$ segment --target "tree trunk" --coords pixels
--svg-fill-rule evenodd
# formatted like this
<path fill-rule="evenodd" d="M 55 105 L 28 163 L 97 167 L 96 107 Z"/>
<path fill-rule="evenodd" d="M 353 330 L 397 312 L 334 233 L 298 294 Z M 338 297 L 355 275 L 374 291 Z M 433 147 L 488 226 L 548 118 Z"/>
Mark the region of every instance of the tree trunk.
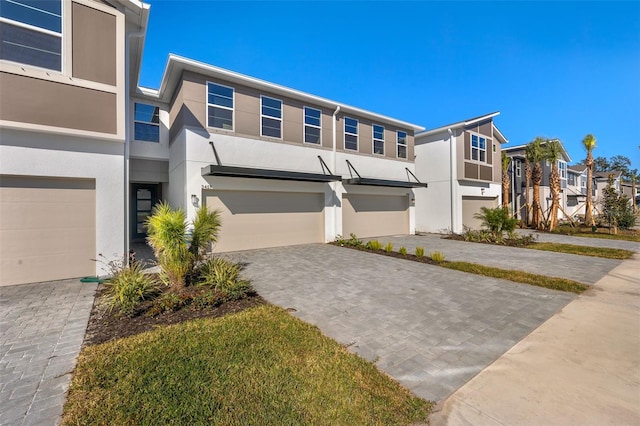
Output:
<path fill-rule="evenodd" d="M 502 207 L 504 208 L 508 208 L 509 200 L 510 181 L 510 177 L 508 171 L 503 169 L 502 172 Z M 514 206 L 515 204 L 515 199 L 514 201 Z"/>
<path fill-rule="evenodd" d="M 560 179 L 558 171 L 557 161 L 552 165 L 552 169 L 550 175 L 550 187 L 552 202 L 551 206 L 548 226 L 548 230 L 550 231 L 554 230 L 557 225 L 558 220 L 559 196 L 561 190 L 561 186 Z"/>
<path fill-rule="evenodd" d="M 526 213 L 525 222 L 527 226 L 529 226 L 531 219 L 530 215 L 531 211 L 530 204 L 530 195 L 529 191 L 530 187 L 532 170 L 531 171 L 531 166 L 528 160 L 525 160 L 525 215 Z"/>
<path fill-rule="evenodd" d="M 588 151 L 586 163 L 587 169 L 586 195 L 585 216 L 585 224 L 589 226 L 595 226 L 595 221 L 593 216 L 592 197 L 592 187 L 593 183 L 592 181 L 593 157 L 592 152 Z"/>
<path fill-rule="evenodd" d="M 539 229 L 541 224 L 541 220 L 540 213 L 541 209 L 540 204 L 540 186 L 542 178 L 542 170 L 539 162 L 534 164 L 532 175 L 533 185 L 532 220 L 532 224 L 534 228 Z"/>

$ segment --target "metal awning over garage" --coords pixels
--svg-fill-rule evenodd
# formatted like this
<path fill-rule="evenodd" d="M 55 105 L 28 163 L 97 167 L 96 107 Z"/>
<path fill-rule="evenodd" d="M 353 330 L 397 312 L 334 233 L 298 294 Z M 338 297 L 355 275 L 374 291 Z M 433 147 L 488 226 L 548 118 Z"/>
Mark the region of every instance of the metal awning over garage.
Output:
<path fill-rule="evenodd" d="M 409 188 L 426 187 L 429 185 L 425 183 L 405 181 L 388 180 L 368 178 L 364 178 L 358 177 L 359 178 L 354 178 L 343 180 L 343 184 L 357 185 L 380 186 L 388 187 Z"/>
<path fill-rule="evenodd" d="M 296 172 L 292 171 L 268 169 L 215 165 L 214 164 L 202 168 L 202 176 L 244 177 L 245 178 L 268 179 L 316 182 L 329 182 L 342 180 L 342 177 L 337 175 L 314 173 Z"/>

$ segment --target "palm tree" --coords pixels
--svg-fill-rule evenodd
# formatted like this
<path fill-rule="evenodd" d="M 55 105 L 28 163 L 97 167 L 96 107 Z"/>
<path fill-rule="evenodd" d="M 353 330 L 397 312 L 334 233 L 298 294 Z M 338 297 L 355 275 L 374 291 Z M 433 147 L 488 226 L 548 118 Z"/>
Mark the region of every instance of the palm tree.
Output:
<path fill-rule="evenodd" d="M 596 144 L 596 139 L 592 134 L 587 134 L 582 142 L 584 147 L 587 152 L 587 157 L 585 163 L 587 167 L 586 197 L 585 214 L 585 224 L 592 226 L 595 225 L 594 217 L 592 212 L 593 208 L 592 203 L 592 176 L 594 161 L 592 152 Z"/>
<path fill-rule="evenodd" d="M 503 150 L 501 154 L 502 172 L 502 207 L 507 209 L 508 205 L 510 185 L 510 177 L 508 172 L 508 168 L 511 158 L 507 156 Z"/>
<path fill-rule="evenodd" d="M 532 175 L 533 189 L 532 216 L 532 224 L 534 228 L 540 228 L 542 222 L 540 212 L 541 212 L 540 199 L 540 187 L 542 180 L 542 171 L 541 162 L 543 158 L 543 150 L 542 145 L 547 141 L 540 137 L 536 137 L 533 141 L 528 144 L 525 149 L 526 155 L 529 160 L 533 165 Z"/>
<path fill-rule="evenodd" d="M 552 198 L 551 209 L 549 217 L 548 230 L 551 231 L 556 228 L 559 205 L 559 197 L 561 190 L 561 185 L 558 167 L 558 160 L 560 159 L 562 148 L 560 141 L 558 139 L 549 141 L 545 144 L 544 155 L 544 159 L 548 161 L 551 165 L 551 171 L 549 176 L 551 197 Z"/>

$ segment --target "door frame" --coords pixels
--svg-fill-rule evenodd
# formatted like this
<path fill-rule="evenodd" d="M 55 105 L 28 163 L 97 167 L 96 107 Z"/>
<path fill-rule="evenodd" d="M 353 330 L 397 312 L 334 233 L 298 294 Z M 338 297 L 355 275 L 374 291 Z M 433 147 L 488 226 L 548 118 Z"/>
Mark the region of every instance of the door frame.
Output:
<path fill-rule="evenodd" d="M 140 189 L 148 189 L 151 193 L 151 209 L 160 201 L 161 193 L 161 185 L 158 183 L 131 183 L 130 210 L 130 240 L 133 242 L 138 242 L 145 241 L 147 233 L 137 233 L 137 220 L 138 206 L 137 191 Z"/>

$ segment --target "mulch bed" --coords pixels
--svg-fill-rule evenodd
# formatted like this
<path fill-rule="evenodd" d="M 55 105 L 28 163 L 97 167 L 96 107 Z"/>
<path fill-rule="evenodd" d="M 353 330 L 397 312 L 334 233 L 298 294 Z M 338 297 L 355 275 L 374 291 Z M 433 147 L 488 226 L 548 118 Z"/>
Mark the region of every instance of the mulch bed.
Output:
<path fill-rule="evenodd" d="M 200 309 L 190 305 L 184 307 L 179 310 L 154 316 L 145 315 L 146 311 L 153 305 L 150 301 L 143 304 L 138 315 L 131 318 L 117 315 L 115 311 L 110 312 L 105 305 L 99 303 L 105 287 L 101 284 L 98 288 L 93 308 L 91 312 L 83 346 L 94 345 L 130 336 L 149 331 L 161 326 L 166 326 L 200 318 L 215 317 L 220 317 L 266 303 L 262 297 L 254 293 L 243 299 L 229 301 L 219 306 Z"/>
<path fill-rule="evenodd" d="M 430 257 L 426 255 L 421 257 L 418 257 L 412 254 L 407 254 L 405 255 L 395 251 L 387 252 L 383 250 L 375 250 L 369 249 L 363 246 L 342 245 L 338 243 L 332 242 L 328 244 L 330 244 L 355 250 L 367 252 L 386 256 L 391 257 L 414 261 L 434 265 L 441 266 L 441 263 L 433 261 Z"/>

